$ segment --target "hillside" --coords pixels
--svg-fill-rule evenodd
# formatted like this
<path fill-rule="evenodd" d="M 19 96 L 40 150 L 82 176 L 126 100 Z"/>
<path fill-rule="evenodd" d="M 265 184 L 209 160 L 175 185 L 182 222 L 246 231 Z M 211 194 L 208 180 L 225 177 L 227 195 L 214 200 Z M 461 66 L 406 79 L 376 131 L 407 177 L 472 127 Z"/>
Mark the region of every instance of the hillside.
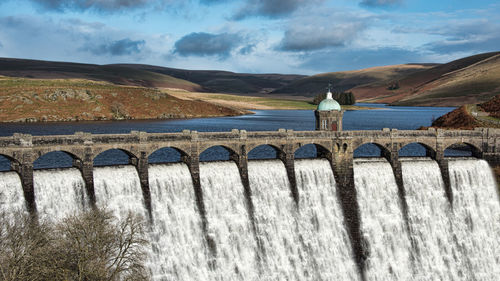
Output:
<path fill-rule="evenodd" d="M 188 101 L 179 99 L 156 89 L 132 86 L 120 86 L 105 82 L 100 82 L 78 79 L 36 79 L 0 77 L 0 122 L 26 122 L 49 121 L 109 120 L 134 119 L 156 119 L 202 117 L 217 116 L 230 116 L 243 114 L 244 111 L 234 109 L 197 100 Z"/>
<path fill-rule="evenodd" d="M 119 66 L 167 75 L 192 82 L 201 85 L 206 92 L 242 94 L 265 94 L 282 87 L 292 82 L 307 76 L 302 75 L 270 74 L 257 74 L 237 73 L 225 71 L 209 70 L 187 70 L 148 65 L 132 64 L 117 64 Z"/>
<path fill-rule="evenodd" d="M 395 105 L 430 106 L 459 106 L 465 103 L 475 103 L 487 100 L 500 92 L 500 52 L 493 52 L 467 57 L 444 64 L 422 71 L 413 73 L 397 80 L 399 89 L 389 90 L 389 86 L 396 81 L 388 80 L 383 83 L 374 83 L 355 87 L 351 90 L 355 95 L 358 101 L 388 103 Z"/>
<path fill-rule="evenodd" d="M 431 126 L 436 128 L 453 129 L 472 129 L 478 127 L 493 127 L 500 128 L 500 94 L 479 105 L 473 104 L 464 105 L 440 117 L 433 122 Z"/>
<path fill-rule="evenodd" d="M 292 82 L 286 86 L 272 92 L 271 94 L 284 94 L 306 96 L 312 97 L 316 95 L 324 92 L 328 83 L 332 83 L 334 91 L 344 91 L 349 90 L 357 86 L 373 83 L 385 83 L 386 81 L 390 81 L 400 79 L 409 74 L 423 71 L 432 68 L 436 64 L 405 64 L 403 65 L 399 65 L 376 67 L 359 70 L 338 72 L 324 73 L 311 76 Z"/>
<path fill-rule="evenodd" d="M 115 65 L 102 65 L 59 62 L 20 59 L 0 58 L 0 75 L 12 77 L 17 77 L 47 79 L 84 79 L 98 81 L 105 81 L 120 85 L 124 85 L 150 87 L 175 88 L 194 91 L 201 90 L 201 86 L 191 82 L 163 74 L 159 73 Z"/>

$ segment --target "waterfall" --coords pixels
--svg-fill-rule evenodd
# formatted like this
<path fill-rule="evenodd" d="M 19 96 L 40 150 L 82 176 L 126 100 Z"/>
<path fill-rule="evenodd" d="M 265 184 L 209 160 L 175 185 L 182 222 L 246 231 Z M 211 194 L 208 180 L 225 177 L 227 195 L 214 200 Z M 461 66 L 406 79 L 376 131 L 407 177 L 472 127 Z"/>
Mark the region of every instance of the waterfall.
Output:
<path fill-rule="evenodd" d="M 151 194 L 151 203 L 153 219 L 152 229 L 150 235 L 151 249 L 148 263 L 153 275 L 153 280 L 179 280 L 188 281 L 203 280 L 210 276 L 207 257 L 208 251 L 203 235 L 200 216 L 196 206 L 196 200 L 190 173 L 185 164 L 177 163 L 173 164 L 149 165 L 149 179 Z"/>
<path fill-rule="evenodd" d="M 15 172 L 0 172 L 0 214 L 4 214 L 7 218 L 11 219 L 14 213 L 21 212 L 27 212 L 21 181 L 18 174 Z"/>
<path fill-rule="evenodd" d="M 397 187 L 392 169 L 389 163 L 384 160 L 355 159 L 354 164 L 354 177 L 361 220 L 361 228 L 368 252 L 368 258 L 366 262 L 366 275 L 368 280 L 411 280 L 411 268 L 410 255 L 411 247 L 404 221 Z"/>
<path fill-rule="evenodd" d="M 126 215 L 130 212 L 141 215 L 145 218 L 148 216 L 137 171 L 132 165 L 124 165 L 122 166 L 116 166 L 94 167 L 94 185 L 96 201 L 97 206 L 112 211 L 115 216 L 120 220 L 126 217 Z"/>
<path fill-rule="evenodd" d="M 314 273 L 315 269 L 312 265 L 311 258 L 304 250 L 298 234 L 297 215 L 297 209 L 292 196 L 289 182 L 284 164 L 279 160 L 266 160 L 264 161 L 250 161 L 248 166 L 250 186 L 252 190 L 252 199 L 255 209 L 255 221 L 258 240 L 263 251 L 261 259 L 263 266 L 261 280 L 314 280 L 316 275 Z"/>
<path fill-rule="evenodd" d="M 299 209 L 299 231 L 306 247 L 309 253 L 313 258 L 317 273 L 315 280 L 359 280 L 359 276 L 355 265 L 350 242 L 349 237 L 345 228 L 343 216 L 337 197 L 335 180 L 329 162 L 325 159 L 305 159 L 295 161 L 295 169 L 300 200 Z"/>
<path fill-rule="evenodd" d="M 412 252 L 415 262 L 415 280 L 425 281 L 430 280 L 454 281 L 459 280 L 471 280 L 463 278 L 467 275 L 467 270 L 462 263 L 463 258 L 453 238 L 451 217 L 452 210 L 445 193 L 445 189 L 439 167 L 435 161 L 426 158 L 420 159 L 412 158 L 408 159 L 401 159 L 402 171 L 408 209 L 408 221 L 413 247 Z"/>
<path fill-rule="evenodd" d="M 209 235 L 215 243 L 217 249 L 215 270 L 212 277 L 207 279 L 216 280 L 257 280 L 258 272 L 258 268 L 256 256 L 257 250 L 257 246 L 253 232 L 248 210 L 243 186 L 241 182 L 238 168 L 234 162 L 211 162 L 200 164 L 200 171 L 201 185 L 203 192 L 208 224 Z"/>
<path fill-rule="evenodd" d="M 85 183 L 79 170 L 75 168 L 65 169 L 35 170 L 33 174 L 34 180 L 35 201 L 38 213 L 40 218 L 56 222 L 70 215 L 73 215 L 81 211 L 89 208 L 89 201 L 87 193 L 85 189 Z"/>
<path fill-rule="evenodd" d="M 499 195 L 491 169 L 486 161 L 473 159 L 475 160 L 461 160 L 449 161 L 450 179 L 453 196 L 453 212 L 454 234 L 463 253 L 466 258 L 467 268 L 471 275 L 467 277 L 467 280 L 498 280 L 500 273 L 500 206 Z"/>

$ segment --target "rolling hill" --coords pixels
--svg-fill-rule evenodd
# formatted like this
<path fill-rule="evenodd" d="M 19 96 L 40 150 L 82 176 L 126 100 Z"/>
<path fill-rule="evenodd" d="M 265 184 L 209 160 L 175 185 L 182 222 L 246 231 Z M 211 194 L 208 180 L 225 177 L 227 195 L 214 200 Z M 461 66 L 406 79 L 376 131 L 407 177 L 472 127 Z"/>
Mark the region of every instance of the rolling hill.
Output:
<path fill-rule="evenodd" d="M 407 75 L 399 79 L 387 80 L 381 83 L 373 83 L 366 85 L 357 86 L 351 89 L 358 101 L 388 103 L 395 105 L 432 106 L 459 106 L 465 103 L 476 103 L 485 101 L 499 93 L 500 93 L 500 52 L 494 52 L 481 54 L 464 58 Z M 389 86 L 396 81 L 399 85 L 398 89 L 390 90 Z"/>
<path fill-rule="evenodd" d="M 149 87 L 175 88 L 193 91 L 200 91 L 202 87 L 194 83 L 163 74 L 149 71 L 116 65 L 102 65 L 46 61 L 19 59 L 0 58 L 0 75 L 11 77 L 17 77 L 47 79 L 84 79 L 98 81 L 105 81 L 120 85 L 125 85 Z"/>
<path fill-rule="evenodd" d="M 270 94 L 283 94 L 303 96 L 313 97 L 320 93 L 324 93 L 328 83 L 332 83 L 334 91 L 344 91 L 349 90 L 357 86 L 373 83 L 385 83 L 385 82 L 399 79 L 413 73 L 420 72 L 432 68 L 436 64 L 405 64 L 403 65 L 395 65 L 369 68 L 360 70 L 337 72 L 324 73 L 306 77 L 296 81 L 294 81 L 284 87 L 274 91 Z"/>
<path fill-rule="evenodd" d="M 148 65 L 132 64 L 119 64 L 118 66 L 126 67 L 139 70 L 143 70 L 171 76 L 201 85 L 206 92 L 242 94 L 265 94 L 277 89 L 285 86 L 299 79 L 307 77 L 303 75 L 271 74 L 259 74 L 237 73 L 227 71 L 207 70 L 187 70 Z"/>

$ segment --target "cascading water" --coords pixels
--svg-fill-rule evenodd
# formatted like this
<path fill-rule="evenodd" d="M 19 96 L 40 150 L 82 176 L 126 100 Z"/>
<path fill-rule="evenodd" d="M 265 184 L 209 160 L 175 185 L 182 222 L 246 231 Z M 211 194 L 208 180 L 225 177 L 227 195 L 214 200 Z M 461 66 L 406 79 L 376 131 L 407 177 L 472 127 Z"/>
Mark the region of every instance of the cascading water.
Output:
<path fill-rule="evenodd" d="M 467 276 L 466 280 L 485 280 L 489 281 L 500 280 L 500 204 L 499 195 L 491 169 L 485 160 L 449 160 L 450 181 L 453 195 L 453 231 L 458 243 L 460 249 L 466 258 L 466 265 L 471 275 Z"/>
<path fill-rule="evenodd" d="M 211 280 L 257 280 L 258 273 L 258 268 L 256 255 L 257 251 L 257 246 L 253 232 L 246 201 L 243 184 L 242 185 L 238 168 L 234 162 L 213 162 L 209 163 L 201 163 L 200 170 L 201 185 L 203 192 L 208 224 L 208 229 L 209 235 L 215 243 L 217 250 L 215 268 Z"/>
<path fill-rule="evenodd" d="M 415 261 L 415 280 L 425 281 L 430 280 L 448 280 L 452 281 L 459 280 L 471 280 L 463 277 L 468 275 L 467 270 L 463 264 L 463 258 L 453 238 L 451 227 L 452 210 L 445 193 L 445 189 L 439 167 L 435 161 L 427 158 L 412 158 L 408 159 L 401 159 L 402 170 L 405 192 L 405 196 L 408 207 L 408 221 L 413 247 L 411 254 Z"/>
<path fill-rule="evenodd" d="M 151 194 L 151 202 L 153 221 L 151 228 L 150 241 L 152 249 L 149 254 L 149 259 L 148 263 L 152 273 L 153 280 L 176 280 L 191 281 L 207 279 L 211 273 L 208 267 L 208 251 L 203 234 L 200 215 L 197 209 L 195 195 L 190 172 L 185 164 L 177 163 L 173 164 L 149 165 L 149 179 Z"/>
<path fill-rule="evenodd" d="M 366 275 L 368 280 L 412 280 L 410 256 L 411 247 L 404 221 L 397 187 L 392 169 L 389 163 L 383 160 L 354 159 L 354 177 L 361 220 L 361 229 L 364 239 L 367 243 L 368 257 L 366 261 Z"/>
<path fill-rule="evenodd" d="M 261 280 L 312 280 L 316 277 L 315 270 L 310 256 L 304 250 L 298 234 L 297 215 L 297 209 L 293 199 L 285 167 L 280 160 L 267 160 L 263 161 L 252 161 L 248 162 L 249 179 L 252 192 L 252 199 L 255 209 L 255 221 L 257 236 L 263 252 L 261 258 L 263 266 Z"/>
<path fill-rule="evenodd" d="M 21 181 L 18 174 L 15 172 L 0 172 L 0 214 L 3 213 L 7 218 L 11 218 L 15 213 L 20 212 L 27 212 Z"/>
<path fill-rule="evenodd" d="M 147 211 L 145 207 L 142 191 L 137 171 L 134 166 L 126 165 L 123 166 L 117 166 L 95 167 L 93 172 L 94 174 L 94 185 L 96 201 L 97 206 L 112 211 L 115 216 L 120 220 L 126 217 L 129 211 L 147 218 Z"/>
<path fill-rule="evenodd" d="M 329 162 L 325 159 L 304 159 L 295 161 L 295 169 L 300 200 L 299 207 L 299 232 L 309 253 L 313 258 L 317 273 L 315 280 L 359 280 L 359 276 L 355 265 L 350 242 L 349 237 L 345 228 L 343 216 L 337 197 L 335 180 Z"/>
<path fill-rule="evenodd" d="M 43 219 L 54 221 L 58 221 L 70 215 L 74 215 L 81 211 L 89 208 L 89 200 L 85 188 L 85 184 L 79 170 L 75 168 L 69 168 L 69 169 L 35 170 L 33 175 L 34 179 L 35 200 L 39 217 Z"/>

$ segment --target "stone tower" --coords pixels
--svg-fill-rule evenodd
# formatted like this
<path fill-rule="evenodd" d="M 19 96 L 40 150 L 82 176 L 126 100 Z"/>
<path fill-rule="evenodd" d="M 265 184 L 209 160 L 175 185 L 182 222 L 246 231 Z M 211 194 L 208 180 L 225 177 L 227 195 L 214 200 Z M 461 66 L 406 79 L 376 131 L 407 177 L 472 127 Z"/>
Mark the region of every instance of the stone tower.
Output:
<path fill-rule="evenodd" d="M 337 101 L 332 98 L 332 94 L 329 88 L 326 98 L 322 101 L 320 103 L 315 111 L 316 125 L 316 130 L 342 131 L 342 121 L 344 110 L 342 110 L 340 105 Z"/>

